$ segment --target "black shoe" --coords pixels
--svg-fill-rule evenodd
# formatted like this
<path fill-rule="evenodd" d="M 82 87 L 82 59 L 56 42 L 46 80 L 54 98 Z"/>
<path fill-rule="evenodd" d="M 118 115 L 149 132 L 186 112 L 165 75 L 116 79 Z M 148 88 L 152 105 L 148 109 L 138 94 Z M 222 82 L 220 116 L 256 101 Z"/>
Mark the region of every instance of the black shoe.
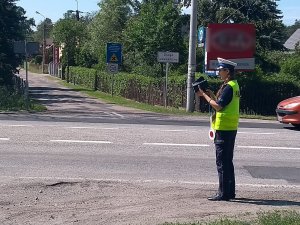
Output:
<path fill-rule="evenodd" d="M 219 195 L 215 195 L 217 196 L 209 197 L 208 200 L 213 201 L 229 201 L 229 198 L 227 197 L 223 197 Z"/>

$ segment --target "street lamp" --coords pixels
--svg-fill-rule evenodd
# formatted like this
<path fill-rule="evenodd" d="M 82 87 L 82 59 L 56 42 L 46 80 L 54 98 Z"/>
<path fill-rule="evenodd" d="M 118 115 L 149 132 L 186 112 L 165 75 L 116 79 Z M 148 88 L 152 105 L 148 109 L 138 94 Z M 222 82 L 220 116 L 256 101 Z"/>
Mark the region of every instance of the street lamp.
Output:
<path fill-rule="evenodd" d="M 41 15 L 44 19 L 43 26 L 43 40 L 42 55 L 42 73 L 44 74 L 45 57 L 45 47 L 46 43 L 45 36 L 45 29 L 46 17 L 42 14 L 40 12 L 36 11 L 36 15 L 37 14 Z"/>

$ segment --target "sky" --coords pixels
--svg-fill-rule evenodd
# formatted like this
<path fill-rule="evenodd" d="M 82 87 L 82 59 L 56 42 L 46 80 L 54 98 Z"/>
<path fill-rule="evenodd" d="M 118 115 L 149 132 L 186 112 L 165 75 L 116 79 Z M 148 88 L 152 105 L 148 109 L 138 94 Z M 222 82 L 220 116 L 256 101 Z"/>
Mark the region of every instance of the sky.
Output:
<path fill-rule="evenodd" d="M 34 18 L 37 25 L 44 20 L 43 16 L 51 19 L 55 23 L 58 19 L 63 18 L 64 13 L 65 13 L 69 10 L 76 10 L 78 4 L 78 10 L 84 12 L 89 12 L 98 11 L 99 9 L 97 4 L 100 0 L 16 0 L 16 4 L 21 7 L 25 9 L 27 18 Z M 300 20 L 300 0 L 281 0 L 277 2 L 278 8 L 282 11 L 283 15 L 283 23 L 286 25 L 293 25 L 296 19 Z M 36 10 L 43 15 L 36 14 Z M 185 13 L 189 13 L 189 10 L 186 10 Z"/>

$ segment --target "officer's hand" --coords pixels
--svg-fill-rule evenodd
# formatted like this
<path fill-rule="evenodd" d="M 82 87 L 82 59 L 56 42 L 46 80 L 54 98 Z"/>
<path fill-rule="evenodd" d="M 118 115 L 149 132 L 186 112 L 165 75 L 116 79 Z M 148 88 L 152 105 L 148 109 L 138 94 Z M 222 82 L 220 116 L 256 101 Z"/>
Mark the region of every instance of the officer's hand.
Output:
<path fill-rule="evenodd" d="M 203 96 L 204 91 L 199 87 L 199 91 L 197 92 L 198 96 Z"/>

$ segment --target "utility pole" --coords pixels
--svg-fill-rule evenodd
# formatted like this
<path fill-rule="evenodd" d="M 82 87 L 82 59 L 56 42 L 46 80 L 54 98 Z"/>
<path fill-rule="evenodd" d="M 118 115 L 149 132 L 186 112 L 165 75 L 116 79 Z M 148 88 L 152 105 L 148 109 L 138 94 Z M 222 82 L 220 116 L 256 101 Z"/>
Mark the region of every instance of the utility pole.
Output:
<path fill-rule="evenodd" d="M 29 108 L 29 88 L 28 73 L 28 58 L 27 43 L 27 37 L 25 37 L 25 43 L 24 41 L 25 47 L 25 70 L 26 74 L 24 75 L 26 75 L 25 80 L 26 78 L 25 85 L 25 91 L 26 105 L 26 109 L 28 112 Z"/>
<path fill-rule="evenodd" d="M 192 85 L 195 79 L 196 65 L 196 51 L 197 31 L 197 0 L 191 0 L 191 7 L 190 24 L 189 45 L 189 50 L 188 67 L 187 88 L 187 98 L 186 111 L 189 112 L 193 112 L 195 108 L 194 102 L 195 96 Z"/>
<path fill-rule="evenodd" d="M 76 20 L 79 21 L 80 17 L 78 7 L 78 0 L 75 0 L 77 4 L 76 16 Z"/>
<path fill-rule="evenodd" d="M 45 58 L 45 48 L 46 42 L 45 33 L 46 17 L 42 14 L 40 12 L 36 11 L 36 13 L 40 15 L 44 18 L 43 27 L 43 38 L 42 53 L 42 73 L 44 74 Z"/>

